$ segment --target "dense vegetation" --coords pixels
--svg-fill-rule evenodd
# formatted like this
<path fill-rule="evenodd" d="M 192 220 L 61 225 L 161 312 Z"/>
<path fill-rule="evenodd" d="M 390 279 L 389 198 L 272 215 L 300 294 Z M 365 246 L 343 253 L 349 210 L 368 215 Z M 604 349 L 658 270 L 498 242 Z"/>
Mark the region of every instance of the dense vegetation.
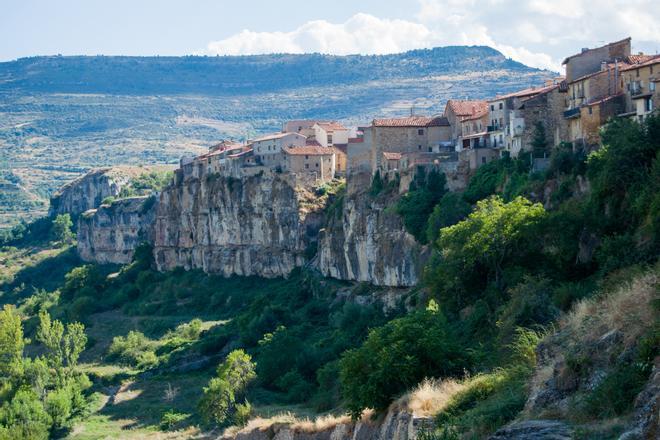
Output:
<path fill-rule="evenodd" d="M 584 347 L 591 336 L 584 329 L 584 315 L 600 330 L 611 317 L 598 317 L 596 312 L 623 308 L 613 299 L 601 304 L 610 288 L 641 274 L 656 272 L 660 239 L 660 115 L 641 124 L 628 120 L 615 120 L 603 130 L 603 147 L 590 155 L 564 144 L 553 150 L 549 170 L 533 173 L 528 158 L 496 160 L 480 168 L 463 193 L 447 193 L 442 173 L 420 174 L 393 209 L 416 238 L 434 248 L 420 288 L 403 291 L 399 306 L 386 308 L 376 299 L 382 291 L 371 286 L 324 279 L 310 270 L 297 270 L 287 279 L 223 278 L 192 271 L 155 272 L 149 247 L 139 247 L 132 264 L 123 267 L 82 264 L 66 254 L 71 238 L 71 221 L 64 216 L 28 225 L 4 242 L 8 272 L 0 281 L 3 303 L 10 304 L 0 316 L 0 366 L 6 379 L 0 394 L 0 423 L 14 438 L 29 437 L 34 427 L 40 437 L 70 428 L 72 420 L 93 420 L 97 417 L 138 417 L 143 425 L 164 429 L 184 429 L 195 424 L 207 428 L 242 423 L 269 407 L 345 411 L 358 418 L 368 407 L 381 414 L 395 400 L 426 378 L 442 378 L 456 388 L 436 416 L 436 426 L 427 433 L 427 438 L 485 437 L 520 413 L 528 397 L 528 384 L 536 363 L 535 346 L 577 302 L 590 310 L 572 316 L 574 342 L 565 347 L 566 363 L 576 377 L 587 373 L 591 354 Z M 628 415 L 634 398 L 648 378 L 658 349 L 657 328 L 646 324 L 657 315 L 657 302 L 643 319 L 631 313 L 629 355 L 617 358 L 599 385 L 570 403 L 575 423 Z M 123 405 L 105 406 L 88 416 L 92 393 L 101 393 L 105 386 L 129 387 L 136 382 L 146 391 Z M 14 270 L 12 260 L 26 247 L 54 248 L 58 252 L 30 260 L 32 266 Z M 378 175 L 373 184 L 373 198 L 392 190 Z M 29 371 L 42 361 L 49 367 L 45 383 Z M 23 328 L 33 342 L 23 351 Z M 639 301 L 632 288 L 626 307 Z M 164 389 L 163 396 L 149 395 L 149 389 Z M 655 289 L 650 280 L 638 291 Z M 92 386 L 84 379 L 83 366 L 92 380 Z M 76 321 L 87 324 L 88 337 Z M 87 361 L 82 367 L 77 361 L 79 354 Z M 88 351 L 80 354 L 86 338 Z"/>

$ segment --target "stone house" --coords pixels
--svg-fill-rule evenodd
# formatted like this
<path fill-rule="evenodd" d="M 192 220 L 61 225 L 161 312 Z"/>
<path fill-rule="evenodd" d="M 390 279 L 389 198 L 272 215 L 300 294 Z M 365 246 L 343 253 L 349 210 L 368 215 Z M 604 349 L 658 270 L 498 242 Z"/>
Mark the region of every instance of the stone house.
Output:
<path fill-rule="evenodd" d="M 613 63 L 624 60 L 631 55 L 631 38 L 629 37 L 622 40 L 610 43 L 601 47 L 590 49 L 584 47 L 580 53 L 568 57 L 561 63 L 565 66 L 566 72 L 566 80 L 569 84 L 577 79 L 596 72 L 600 71 L 603 63 Z"/>
<path fill-rule="evenodd" d="M 314 139 L 323 147 L 330 147 L 334 145 L 347 145 L 349 137 L 350 130 L 339 123 L 334 121 L 332 122 L 316 122 L 312 127 Z"/>
<path fill-rule="evenodd" d="M 282 133 L 298 133 L 305 136 L 309 138 L 313 137 L 315 133 L 313 127 L 319 121 L 315 120 L 295 120 L 291 121 L 287 121 L 283 126 Z"/>
<path fill-rule="evenodd" d="M 283 149 L 289 147 L 302 147 L 306 145 L 306 137 L 298 133 L 277 133 L 261 137 L 252 141 L 251 144 L 257 163 L 273 169 L 282 168 L 284 164 L 284 158 Z"/>
<path fill-rule="evenodd" d="M 411 116 L 413 117 L 382 119 L 374 119 L 370 127 L 364 127 L 364 147 L 360 149 L 361 160 L 366 160 L 365 153 L 369 151 L 370 171 L 372 173 L 381 167 L 383 157 L 382 152 L 403 153 L 419 152 L 438 153 L 448 149 L 450 145 L 450 136 L 451 132 L 447 118 L 441 116 L 433 117 Z M 350 159 L 350 148 L 349 151 L 349 166 L 360 166 L 366 168 L 366 164 L 362 161 L 359 165 Z"/>
<path fill-rule="evenodd" d="M 472 115 L 463 117 L 460 120 L 460 125 L 461 131 L 456 144 L 458 146 L 457 150 L 460 151 L 466 149 L 485 148 L 489 146 L 489 136 L 487 131 L 489 114 L 487 107 L 482 106 L 479 110 L 474 112 Z"/>
<path fill-rule="evenodd" d="M 643 55 L 631 56 L 632 61 L 638 61 L 637 63 L 633 63 L 629 66 L 621 69 L 620 80 L 620 87 L 624 92 L 626 115 L 633 116 L 641 121 L 647 116 L 660 107 L 660 91 L 658 88 L 660 81 L 660 55 L 647 56 Z"/>
<path fill-rule="evenodd" d="M 566 83 L 559 83 L 542 88 L 535 94 L 522 99 L 517 105 L 516 110 L 512 111 L 511 124 L 509 128 L 510 138 L 507 142 L 505 149 L 512 157 L 516 157 L 520 151 L 532 151 L 532 144 L 539 123 L 543 128 L 548 149 L 556 146 L 568 138 L 568 123 L 563 114 L 566 100 L 567 88 Z M 521 120 L 516 123 L 517 117 Z"/>
<path fill-rule="evenodd" d="M 488 142 L 489 146 L 500 150 L 500 155 L 505 153 L 513 157 L 517 156 L 522 149 L 529 149 L 529 138 L 524 137 L 524 132 L 530 130 L 530 121 L 532 129 L 538 120 L 551 114 L 543 106 L 547 101 L 543 98 L 530 102 L 534 109 L 527 112 L 521 112 L 523 104 L 536 97 L 542 97 L 554 90 L 558 90 L 563 78 L 557 78 L 548 81 L 543 87 L 533 87 L 497 97 L 488 101 L 489 109 Z M 562 98 L 556 114 L 561 118 L 564 107 L 564 98 L 562 94 Z M 555 144 L 554 135 L 551 144 Z M 556 123 L 552 123 L 553 130 Z M 557 139 L 556 143 L 561 142 Z"/>
<path fill-rule="evenodd" d="M 625 112 L 625 100 L 621 91 L 619 77 L 621 67 L 627 65 L 617 62 L 610 64 L 603 63 L 600 70 L 575 79 L 568 83 L 567 104 L 564 116 L 568 123 L 568 141 L 578 145 L 593 146 L 598 144 L 600 140 L 599 131 L 601 126 L 610 118 Z"/>
<path fill-rule="evenodd" d="M 288 147 L 283 150 L 285 159 L 283 168 L 285 172 L 300 174 L 312 174 L 315 180 L 326 181 L 331 180 L 335 177 L 336 167 L 336 149 L 329 147 L 307 146 L 301 147 Z"/>
<path fill-rule="evenodd" d="M 445 107 L 444 115 L 447 120 L 450 127 L 450 141 L 460 149 L 460 145 L 459 138 L 462 136 L 464 127 L 461 125 L 461 121 L 467 118 L 472 118 L 478 115 L 486 114 L 484 127 L 488 125 L 487 119 L 488 113 L 488 103 L 484 101 L 454 100 L 448 100 Z"/>

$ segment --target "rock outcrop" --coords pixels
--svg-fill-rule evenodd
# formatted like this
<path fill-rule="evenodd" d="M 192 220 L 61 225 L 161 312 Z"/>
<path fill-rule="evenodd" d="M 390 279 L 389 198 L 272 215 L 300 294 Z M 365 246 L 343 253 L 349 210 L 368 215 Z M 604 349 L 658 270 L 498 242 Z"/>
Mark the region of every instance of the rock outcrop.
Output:
<path fill-rule="evenodd" d="M 498 430 L 489 440 L 571 440 L 573 433 L 569 426 L 560 421 L 552 420 L 526 420 L 528 421 L 515 422 L 504 427 Z"/>
<path fill-rule="evenodd" d="M 317 268 L 326 276 L 343 280 L 368 282 L 378 286 L 407 287 L 418 284 L 426 252 L 404 228 L 400 217 L 386 208 L 396 202 L 387 196 L 374 198 L 363 192 L 342 196 L 343 204 L 335 203 L 331 214 L 326 208 L 332 198 L 325 194 L 319 195 L 293 175 L 263 171 L 238 178 L 219 176 L 201 167 L 190 172 L 178 169 L 173 183 L 160 193 L 158 203 L 146 208 L 135 200 L 122 200 L 94 211 L 87 211 L 80 221 L 79 250 L 82 258 L 89 261 L 121 263 L 129 262 L 135 246 L 141 241 L 147 241 L 152 245 L 157 268 L 162 271 L 180 267 L 225 275 L 273 277 L 286 276 L 295 268 L 309 264 Z M 100 177 L 90 178 L 90 182 L 100 181 Z"/>
<path fill-rule="evenodd" d="M 161 171 L 172 170 L 175 166 L 165 165 L 139 167 L 121 166 L 109 168 L 101 168 L 93 170 L 62 187 L 50 200 L 49 216 L 67 213 L 76 216 L 86 211 L 99 207 L 105 198 L 118 196 L 123 188 L 135 177 L 154 171 Z"/>
<path fill-rule="evenodd" d="M 178 180 L 177 184 L 162 191 L 155 224 L 154 256 L 158 270 L 167 270 L 177 267 L 188 269 L 198 269 L 227 276 L 234 275 L 271 277 L 286 276 L 296 267 L 304 265 L 307 261 L 305 252 L 316 245 L 317 234 L 324 221 L 323 205 L 314 194 L 297 186 L 284 174 L 263 173 L 238 179 L 209 175 Z"/>
<path fill-rule="evenodd" d="M 427 252 L 405 229 L 399 216 L 387 209 L 393 202 L 384 198 L 372 198 L 365 191 L 348 195 L 345 200 L 342 212 L 330 219 L 326 227 L 320 234 L 317 264 L 320 271 L 326 276 L 343 280 L 362 281 L 384 286 L 412 286 L 418 283 Z"/>
<path fill-rule="evenodd" d="M 155 195 L 148 197 L 136 197 L 119 200 L 107 205 L 102 205 L 97 209 L 88 210 L 79 217 L 77 238 L 78 238 L 77 248 L 80 256 L 84 261 L 93 261 L 99 263 L 106 263 L 125 264 L 131 261 L 136 247 L 143 242 L 153 243 L 153 229 L 157 199 Z"/>

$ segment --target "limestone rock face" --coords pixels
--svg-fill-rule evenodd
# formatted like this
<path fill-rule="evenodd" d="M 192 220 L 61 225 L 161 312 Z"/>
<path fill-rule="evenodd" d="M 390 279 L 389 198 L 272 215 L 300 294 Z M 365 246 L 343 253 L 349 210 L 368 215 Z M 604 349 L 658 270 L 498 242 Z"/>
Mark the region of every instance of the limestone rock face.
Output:
<path fill-rule="evenodd" d="M 102 168 L 91 171 L 61 188 L 51 199 L 50 204 L 49 215 L 55 215 L 68 213 L 74 216 L 91 209 L 97 208 L 105 198 L 118 195 L 123 185 L 128 182 L 128 177 L 121 175 L 114 175 L 110 174 L 111 168 Z"/>
<path fill-rule="evenodd" d="M 137 197 L 118 200 L 109 205 L 102 205 L 97 209 L 88 210 L 80 216 L 78 222 L 77 245 L 78 253 L 83 260 L 91 262 L 125 264 L 131 261 L 136 247 L 143 242 L 153 243 L 153 227 L 157 202 L 156 197 Z"/>
<path fill-rule="evenodd" d="M 343 280 L 362 281 L 378 285 L 403 287 L 412 286 L 418 283 L 423 265 L 426 259 L 427 250 L 416 242 L 413 236 L 406 232 L 400 216 L 385 209 L 391 205 L 391 201 L 371 198 L 365 191 L 348 195 L 345 200 L 342 213 L 331 219 L 325 229 L 320 233 L 317 263 L 319 270 L 326 276 Z"/>
<path fill-rule="evenodd" d="M 128 184 L 134 177 L 153 171 L 173 170 L 173 166 L 167 165 L 157 165 L 141 167 L 121 166 L 109 168 L 101 168 L 93 170 L 62 187 L 50 200 L 49 216 L 67 213 L 76 216 L 86 211 L 99 207 L 105 198 L 118 196 L 122 188 Z"/>
<path fill-rule="evenodd" d="M 227 276 L 233 275 L 270 277 L 287 276 L 293 269 L 306 263 L 305 252 L 310 246 L 315 246 L 318 231 L 323 223 L 323 206 L 314 203 L 315 196 L 309 192 L 298 188 L 288 180 L 286 175 L 264 173 L 239 179 L 203 175 L 199 178 L 177 179 L 177 184 L 168 188 L 162 192 L 155 223 L 154 256 L 158 270 L 166 270 L 178 267 L 189 269 L 198 269 Z"/>

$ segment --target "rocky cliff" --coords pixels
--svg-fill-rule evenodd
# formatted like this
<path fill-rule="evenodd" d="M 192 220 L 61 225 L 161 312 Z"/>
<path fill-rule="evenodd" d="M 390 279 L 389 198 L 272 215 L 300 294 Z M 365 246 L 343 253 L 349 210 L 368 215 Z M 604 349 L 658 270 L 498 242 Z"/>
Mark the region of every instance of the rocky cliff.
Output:
<path fill-rule="evenodd" d="M 308 190 L 296 186 L 286 174 L 261 173 L 239 179 L 207 175 L 182 179 L 162 192 L 156 216 L 155 227 L 154 256 L 159 271 L 179 267 L 190 269 L 198 268 L 208 272 L 217 273 L 227 276 L 233 275 L 273 277 L 288 275 L 293 269 L 306 263 L 305 252 L 316 245 L 317 234 L 324 221 L 324 202 Z"/>
<path fill-rule="evenodd" d="M 406 231 L 399 216 L 387 209 L 394 202 L 386 197 L 373 198 L 364 190 L 347 195 L 341 212 L 331 218 L 320 234 L 317 264 L 320 271 L 326 276 L 338 279 L 369 282 L 376 285 L 393 286 L 412 286 L 418 284 L 427 251 Z"/>
<path fill-rule="evenodd" d="M 107 205 L 101 205 L 98 209 L 88 210 L 79 217 L 77 237 L 77 247 L 80 257 L 85 261 L 92 261 L 100 263 L 108 263 L 125 264 L 131 261 L 136 247 L 143 242 L 153 243 L 153 229 L 157 200 L 156 196 L 149 197 L 136 197 L 119 200 Z"/>
<path fill-rule="evenodd" d="M 160 166 L 147 166 L 141 167 L 121 166 L 109 168 L 101 168 L 93 170 L 62 187 L 50 200 L 49 216 L 67 213 L 76 216 L 86 211 L 99 207 L 105 198 L 118 196 L 122 188 L 129 184 L 132 179 L 140 175 L 155 171 L 172 170 L 173 166 L 164 165 Z"/>
<path fill-rule="evenodd" d="M 236 178 L 225 178 L 202 169 L 189 173 L 179 170 L 173 184 L 160 193 L 159 202 L 148 207 L 137 199 L 122 200 L 94 211 L 88 211 L 80 221 L 79 250 L 82 258 L 89 261 L 124 263 L 129 262 L 135 246 L 145 240 L 153 245 L 155 262 L 159 270 L 169 270 L 177 267 L 227 275 L 272 277 L 287 276 L 294 268 L 308 264 L 315 265 L 325 276 L 352 281 L 363 281 L 382 286 L 405 287 L 417 284 L 424 260 L 425 251 L 404 228 L 399 216 L 385 209 L 394 202 L 386 197 L 373 198 L 363 191 L 343 196 L 343 203 L 334 203 L 332 215 L 326 211 L 332 197 L 300 183 L 293 175 L 263 172 Z M 90 176 L 90 182 L 99 180 Z"/>

